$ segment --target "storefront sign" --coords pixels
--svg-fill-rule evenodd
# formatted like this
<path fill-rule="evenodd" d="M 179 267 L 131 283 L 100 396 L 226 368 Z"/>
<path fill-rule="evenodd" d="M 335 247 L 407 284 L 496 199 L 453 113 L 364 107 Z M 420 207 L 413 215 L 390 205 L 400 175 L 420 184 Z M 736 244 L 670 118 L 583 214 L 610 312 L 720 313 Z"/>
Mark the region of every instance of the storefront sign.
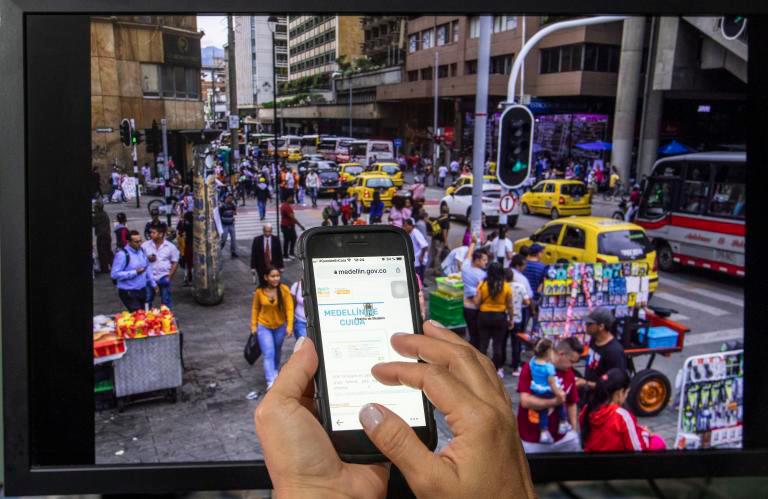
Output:
<path fill-rule="evenodd" d="M 178 65 L 190 67 L 201 67 L 201 58 L 200 39 L 192 36 L 179 35 L 164 33 L 163 36 L 164 62 L 169 65 Z"/>

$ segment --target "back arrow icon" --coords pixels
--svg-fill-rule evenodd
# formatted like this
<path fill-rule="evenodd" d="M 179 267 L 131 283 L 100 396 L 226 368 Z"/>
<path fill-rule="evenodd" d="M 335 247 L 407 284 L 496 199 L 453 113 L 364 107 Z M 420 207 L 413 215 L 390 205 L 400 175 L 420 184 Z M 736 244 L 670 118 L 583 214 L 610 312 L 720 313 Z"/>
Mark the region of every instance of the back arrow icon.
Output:
<path fill-rule="evenodd" d="M 337 425 L 337 426 L 341 426 L 342 421 L 343 420 L 339 419 L 336 421 Z"/>

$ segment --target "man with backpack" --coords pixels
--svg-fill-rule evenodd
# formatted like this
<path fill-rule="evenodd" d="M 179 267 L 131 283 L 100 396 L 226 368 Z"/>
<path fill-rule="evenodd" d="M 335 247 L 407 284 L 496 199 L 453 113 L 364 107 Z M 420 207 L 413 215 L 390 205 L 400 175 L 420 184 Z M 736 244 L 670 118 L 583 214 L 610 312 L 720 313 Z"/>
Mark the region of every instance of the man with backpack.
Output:
<path fill-rule="evenodd" d="M 237 214 L 237 208 L 232 195 L 227 195 L 224 204 L 218 208 L 223 231 L 221 235 L 221 249 L 223 250 L 227 242 L 228 236 L 231 238 L 230 243 L 231 258 L 237 258 L 235 231 L 235 218 Z"/>
<path fill-rule="evenodd" d="M 116 215 L 117 222 L 114 227 L 115 240 L 116 244 L 116 251 L 120 251 L 128 244 L 129 236 L 129 230 L 126 225 L 127 219 L 126 214 L 121 212 Z"/>
<path fill-rule="evenodd" d="M 116 252 L 111 271 L 111 276 L 117 287 L 119 297 L 129 312 L 133 312 L 144 308 L 147 301 L 147 290 L 149 286 L 158 293 L 159 289 L 152 275 L 151 263 L 142 247 L 142 238 L 138 231 L 133 230 L 129 232 L 128 244 L 122 249 Z"/>

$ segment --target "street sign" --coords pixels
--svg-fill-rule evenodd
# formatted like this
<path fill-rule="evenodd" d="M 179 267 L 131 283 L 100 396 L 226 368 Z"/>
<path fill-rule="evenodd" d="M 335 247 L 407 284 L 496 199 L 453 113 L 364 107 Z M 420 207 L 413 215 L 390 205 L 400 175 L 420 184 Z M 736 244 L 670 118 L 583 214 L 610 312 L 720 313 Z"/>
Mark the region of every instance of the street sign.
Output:
<path fill-rule="evenodd" d="M 499 121 L 499 140 L 497 168 L 497 177 L 501 185 L 510 190 L 518 188 L 523 184 L 530 174 L 533 148 L 533 129 L 534 119 L 532 114 L 526 106 L 520 105 L 512 105 L 503 112 Z"/>
<path fill-rule="evenodd" d="M 113 128 L 111 127 L 97 127 L 95 131 L 98 133 L 111 133 L 113 132 Z"/>
<path fill-rule="evenodd" d="M 393 141 L 394 146 L 397 148 L 401 147 L 402 145 L 402 140 L 399 138 L 395 138 Z"/>
<path fill-rule="evenodd" d="M 511 213 L 514 208 L 516 204 L 516 198 L 511 194 L 507 193 L 500 198 L 499 204 L 499 208 L 502 213 L 507 214 Z"/>
<path fill-rule="evenodd" d="M 239 116 L 235 115 L 230 115 L 229 118 L 229 128 L 232 129 L 239 129 L 240 125 L 239 120 Z"/>
<path fill-rule="evenodd" d="M 723 16 L 721 19 L 721 35 L 728 40 L 734 40 L 741 36 L 746 28 L 747 22 L 747 18 L 744 16 Z"/>

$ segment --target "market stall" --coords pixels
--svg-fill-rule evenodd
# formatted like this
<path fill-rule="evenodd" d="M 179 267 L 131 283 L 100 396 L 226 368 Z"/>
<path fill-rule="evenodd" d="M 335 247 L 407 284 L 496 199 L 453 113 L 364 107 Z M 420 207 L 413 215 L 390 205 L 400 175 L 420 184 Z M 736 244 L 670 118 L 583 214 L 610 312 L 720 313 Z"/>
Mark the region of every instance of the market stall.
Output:
<path fill-rule="evenodd" d="M 98 366 L 96 378 L 95 392 L 98 398 L 114 397 L 119 410 L 132 401 L 134 395 L 161 395 L 176 403 L 177 398 L 177 390 L 182 384 L 182 366 L 180 334 L 173 313 L 164 306 L 159 309 L 140 310 L 133 313 L 123 312 L 112 317 L 104 316 L 94 316 L 94 364 Z"/>

